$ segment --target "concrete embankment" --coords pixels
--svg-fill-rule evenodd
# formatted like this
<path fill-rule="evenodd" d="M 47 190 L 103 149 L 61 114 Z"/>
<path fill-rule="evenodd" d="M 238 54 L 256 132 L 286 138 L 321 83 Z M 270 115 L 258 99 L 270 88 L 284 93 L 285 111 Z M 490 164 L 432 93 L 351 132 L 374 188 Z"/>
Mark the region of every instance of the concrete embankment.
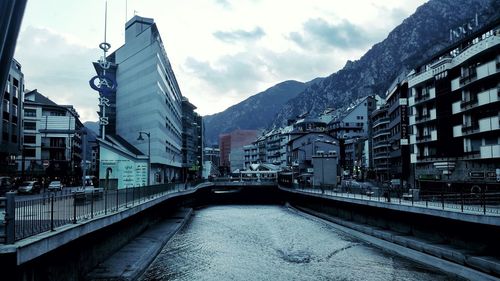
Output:
<path fill-rule="evenodd" d="M 403 235 L 393 231 L 383 229 L 342 219 L 307 208 L 299 207 L 290 207 L 303 215 L 315 219 L 319 219 L 331 226 L 365 242 L 380 248 L 390 253 L 402 256 L 409 259 L 442 271 L 459 278 L 464 278 L 468 280 L 495 281 L 500 281 L 500 262 L 496 259 L 491 257 L 475 256 L 466 251 L 446 245 L 438 244 L 434 244 L 419 238 Z"/>
<path fill-rule="evenodd" d="M 164 246 L 173 235 L 175 235 L 189 219 L 192 214 L 192 209 L 188 208 L 183 208 L 174 213 L 170 216 L 159 222 L 148 229 L 123 247 L 103 262 L 96 267 L 86 276 L 86 280 L 91 281 L 112 281 L 117 280 L 121 281 L 136 280 L 147 268 L 160 252 Z"/>

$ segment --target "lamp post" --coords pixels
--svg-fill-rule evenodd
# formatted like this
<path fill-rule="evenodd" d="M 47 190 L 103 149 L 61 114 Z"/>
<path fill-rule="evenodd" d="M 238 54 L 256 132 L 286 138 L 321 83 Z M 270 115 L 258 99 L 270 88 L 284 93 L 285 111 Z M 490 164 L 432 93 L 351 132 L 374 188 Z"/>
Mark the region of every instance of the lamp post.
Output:
<path fill-rule="evenodd" d="M 142 141 L 144 140 L 142 136 L 142 134 L 145 134 L 148 138 L 148 162 L 147 179 L 147 184 L 149 187 L 150 183 L 150 175 L 151 163 L 150 146 L 151 143 L 150 138 L 150 132 L 139 131 L 139 135 L 137 139 L 137 140 Z"/>

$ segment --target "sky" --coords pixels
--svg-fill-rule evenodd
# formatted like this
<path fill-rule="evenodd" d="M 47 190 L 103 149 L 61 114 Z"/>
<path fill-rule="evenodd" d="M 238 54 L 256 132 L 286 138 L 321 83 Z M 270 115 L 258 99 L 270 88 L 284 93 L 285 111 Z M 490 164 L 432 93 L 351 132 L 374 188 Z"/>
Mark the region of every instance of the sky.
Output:
<path fill-rule="evenodd" d="M 183 95 L 198 107 L 197 112 L 202 115 L 214 114 L 280 82 L 288 80 L 309 81 L 317 77 L 325 77 L 341 69 L 348 60 L 357 60 L 376 43 L 385 39 L 390 31 L 416 10 L 425 0 L 186 0 L 107 0 L 108 11 L 107 26 L 107 41 L 112 45 L 111 52 L 124 44 L 124 23 L 135 14 L 145 17 L 154 18 Z M 36 89 L 57 103 L 74 105 L 79 113 L 82 121 L 97 121 L 98 94 L 90 88 L 88 82 L 95 73 L 91 63 L 103 55 L 98 46 L 104 39 L 104 9 L 106 0 L 28 0 L 14 56 L 20 63 L 25 77 L 26 90 Z"/>

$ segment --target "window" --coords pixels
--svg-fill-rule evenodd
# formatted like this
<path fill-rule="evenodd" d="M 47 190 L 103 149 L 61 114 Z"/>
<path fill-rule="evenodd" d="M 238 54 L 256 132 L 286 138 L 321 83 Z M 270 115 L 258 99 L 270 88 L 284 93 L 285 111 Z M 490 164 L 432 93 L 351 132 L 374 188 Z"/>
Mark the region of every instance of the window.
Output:
<path fill-rule="evenodd" d="M 27 157 L 36 157 L 36 150 L 31 148 L 25 148 L 24 151 L 24 156 Z"/>
<path fill-rule="evenodd" d="M 34 122 L 24 122 L 24 129 L 27 130 L 36 130 L 36 123 Z"/>
<path fill-rule="evenodd" d="M 50 116 L 65 116 L 65 112 L 61 111 L 51 111 L 50 114 Z"/>
<path fill-rule="evenodd" d="M 36 136 L 34 135 L 25 135 L 24 138 L 24 143 L 27 144 L 35 144 L 36 142 Z"/>
<path fill-rule="evenodd" d="M 10 101 L 8 100 L 4 100 L 3 105 L 3 111 L 9 113 L 10 111 Z"/>
<path fill-rule="evenodd" d="M 36 109 L 25 109 L 24 112 L 24 116 L 27 117 L 36 117 Z"/>

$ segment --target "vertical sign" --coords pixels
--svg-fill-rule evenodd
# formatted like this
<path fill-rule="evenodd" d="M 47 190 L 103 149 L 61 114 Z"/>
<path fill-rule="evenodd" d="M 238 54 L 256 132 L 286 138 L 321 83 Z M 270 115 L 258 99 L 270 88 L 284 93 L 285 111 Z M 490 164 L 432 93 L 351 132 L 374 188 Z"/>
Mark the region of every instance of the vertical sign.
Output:
<path fill-rule="evenodd" d="M 105 140 L 105 126 L 109 124 L 109 120 L 106 116 L 106 108 L 110 106 L 110 100 L 106 97 L 112 92 L 116 90 L 117 84 L 114 78 L 109 75 L 105 72 L 110 68 L 111 62 L 107 61 L 106 56 L 107 53 L 112 46 L 106 42 L 107 9 L 107 3 L 106 1 L 105 12 L 105 19 L 104 38 L 104 42 L 99 44 L 99 48 L 103 51 L 103 55 L 97 62 L 100 68 L 97 75 L 91 78 L 89 82 L 91 88 L 99 92 L 99 102 L 100 112 L 99 125 L 102 127 L 101 132 L 101 138 Z"/>

